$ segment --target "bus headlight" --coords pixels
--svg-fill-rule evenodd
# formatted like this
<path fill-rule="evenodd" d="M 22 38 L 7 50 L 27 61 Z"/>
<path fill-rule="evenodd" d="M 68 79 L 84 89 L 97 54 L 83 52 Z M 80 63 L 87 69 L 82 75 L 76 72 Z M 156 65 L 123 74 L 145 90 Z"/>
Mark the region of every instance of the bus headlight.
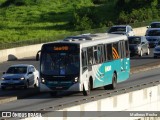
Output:
<path fill-rule="evenodd" d="M 78 77 L 75 77 L 74 82 L 78 82 Z"/>

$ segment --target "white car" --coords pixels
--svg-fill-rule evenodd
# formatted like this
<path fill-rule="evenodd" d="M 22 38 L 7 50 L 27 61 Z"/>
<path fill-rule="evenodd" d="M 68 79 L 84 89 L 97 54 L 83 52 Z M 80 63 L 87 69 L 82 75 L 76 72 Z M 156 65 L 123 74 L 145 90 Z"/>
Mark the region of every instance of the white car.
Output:
<path fill-rule="evenodd" d="M 133 31 L 133 28 L 129 25 L 115 25 L 111 27 L 108 31 L 108 33 L 113 34 L 120 34 L 130 36 L 134 36 L 135 35 Z"/>
<path fill-rule="evenodd" d="M 16 87 L 20 87 L 27 88 L 31 86 L 38 87 L 39 85 L 39 72 L 33 65 L 23 64 L 16 64 L 18 65 L 14 65 L 10 66 L 6 72 L 3 72 L 3 75 L 1 79 L 2 79 L 1 85 L 1 89 L 3 90 L 9 87 L 16 88 Z"/>

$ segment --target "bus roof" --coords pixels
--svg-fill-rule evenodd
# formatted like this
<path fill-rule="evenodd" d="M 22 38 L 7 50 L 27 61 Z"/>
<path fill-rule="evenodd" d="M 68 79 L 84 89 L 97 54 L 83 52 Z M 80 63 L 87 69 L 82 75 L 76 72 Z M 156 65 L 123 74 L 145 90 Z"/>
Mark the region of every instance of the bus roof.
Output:
<path fill-rule="evenodd" d="M 122 40 L 126 40 L 128 39 L 126 35 L 111 34 L 105 33 L 99 33 L 95 34 L 85 34 L 74 36 L 70 36 L 64 39 L 65 40 L 54 41 L 56 42 L 45 43 L 47 44 L 62 43 L 78 44 L 82 45 L 84 47 L 91 46 L 99 44 L 103 44 L 116 42 Z"/>

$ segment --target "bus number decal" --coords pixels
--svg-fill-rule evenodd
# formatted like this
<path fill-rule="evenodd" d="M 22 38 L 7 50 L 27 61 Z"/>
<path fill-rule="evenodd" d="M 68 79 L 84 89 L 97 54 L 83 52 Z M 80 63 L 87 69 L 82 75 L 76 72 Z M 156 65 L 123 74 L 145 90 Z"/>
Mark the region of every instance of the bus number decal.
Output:
<path fill-rule="evenodd" d="M 111 71 L 111 66 L 105 66 L 105 72 Z"/>

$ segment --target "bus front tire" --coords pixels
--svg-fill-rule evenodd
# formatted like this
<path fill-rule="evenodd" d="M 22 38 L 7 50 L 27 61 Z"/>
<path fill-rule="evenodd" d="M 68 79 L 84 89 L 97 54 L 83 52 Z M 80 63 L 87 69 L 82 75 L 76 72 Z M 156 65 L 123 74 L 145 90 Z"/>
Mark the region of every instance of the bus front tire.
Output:
<path fill-rule="evenodd" d="M 88 84 L 88 90 L 85 90 L 85 87 L 83 85 L 83 95 L 86 96 L 90 95 L 91 88 L 90 87 L 90 81 Z"/>

